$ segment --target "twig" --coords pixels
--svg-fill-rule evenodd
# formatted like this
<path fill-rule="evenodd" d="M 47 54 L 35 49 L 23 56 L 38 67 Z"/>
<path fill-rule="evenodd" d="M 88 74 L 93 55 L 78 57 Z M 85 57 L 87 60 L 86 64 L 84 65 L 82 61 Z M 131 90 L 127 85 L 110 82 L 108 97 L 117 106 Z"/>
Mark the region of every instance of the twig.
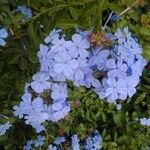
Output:
<path fill-rule="evenodd" d="M 107 27 L 107 25 L 112 16 L 113 12 L 113 10 L 108 17 L 103 27 L 102 26 L 102 30 L 105 30 Z"/>
<path fill-rule="evenodd" d="M 135 1 L 131 6 L 129 6 L 123 11 L 118 15 L 119 17 L 123 15 L 131 9 L 140 2 L 138 1 L 140 0 Z"/>
<path fill-rule="evenodd" d="M 129 6 L 118 15 L 119 18 L 123 15 L 130 10 L 139 3 L 139 0 L 137 0 L 130 6 Z M 108 17 L 108 18 L 105 23 L 103 27 L 101 27 L 103 31 L 107 28 L 107 25 L 111 18 L 113 13 L 113 10 Z"/>

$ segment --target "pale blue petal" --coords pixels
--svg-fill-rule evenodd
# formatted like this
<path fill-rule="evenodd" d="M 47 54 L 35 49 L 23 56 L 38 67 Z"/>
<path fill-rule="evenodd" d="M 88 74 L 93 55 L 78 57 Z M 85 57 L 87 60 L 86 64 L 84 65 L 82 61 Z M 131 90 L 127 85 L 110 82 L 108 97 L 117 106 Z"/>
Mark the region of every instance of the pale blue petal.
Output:
<path fill-rule="evenodd" d="M 0 46 L 5 46 L 6 44 L 6 42 L 2 39 L 0 37 Z"/>
<path fill-rule="evenodd" d="M 81 43 L 82 38 L 81 37 L 79 34 L 75 34 L 72 36 L 72 40 L 76 45 L 80 45 Z"/>
<path fill-rule="evenodd" d="M 7 38 L 8 37 L 8 33 L 6 29 L 2 28 L 4 29 L 0 29 L 0 38 Z"/>
<path fill-rule="evenodd" d="M 83 80 L 84 78 L 84 73 L 80 70 L 78 69 L 75 74 L 75 80 Z"/>

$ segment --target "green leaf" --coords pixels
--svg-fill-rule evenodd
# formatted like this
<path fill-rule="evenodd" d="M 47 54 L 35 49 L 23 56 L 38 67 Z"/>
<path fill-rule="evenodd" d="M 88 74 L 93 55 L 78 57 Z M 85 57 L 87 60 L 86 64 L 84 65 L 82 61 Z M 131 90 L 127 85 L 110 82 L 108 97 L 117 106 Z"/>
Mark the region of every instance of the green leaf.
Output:
<path fill-rule="evenodd" d="M 146 58 L 149 62 L 150 60 L 150 45 L 145 45 L 143 52 L 143 54 L 144 58 Z"/>
<path fill-rule="evenodd" d="M 11 59 L 8 63 L 11 64 L 17 64 L 21 56 L 19 53 L 18 55 L 17 55 Z"/>
<path fill-rule="evenodd" d="M 146 93 L 144 92 L 140 94 L 137 98 L 135 102 L 135 104 L 137 104 L 142 101 L 143 101 L 146 96 Z"/>
<path fill-rule="evenodd" d="M 123 119 L 123 115 L 120 113 L 116 114 L 114 114 L 113 117 L 114 121 L 116 125 L 121 126 L 123 122 L 122 123 Z"/>
<path fill-rule="evenodd" d="M 146 36 L 150 36 L 150 28 L 141 27 L 140 30 L 140 34 Z"/>
<path fill-rule="evenodd" d="M 80 14 L 78 13 L 80 13 L 79 9 L 73 8 L 75 7 L 70 7 L 69 9 L 71 14 L 73 18 L 73 19 L 77 21 Z"/>
<path fill-rule="evenodd" d="M 79 0 L 75 2 L 79 5 L 84 5 L 88 3 L 95 2 L 97 0 Z"/>
<path fill-rule="evenodd" d="M 0 6 L 2 4 L 7 4 L 8 2 L 8 0 L 1 0 L 0 2 Z"/>
<path fill-rule="evenodd" d="M 62 19 L 58 21 L 57 20 L 56 26 L 60 28 L 65 29 L 75 28 L 77 26 L 81 27 L 80 26 L 78 23 L 73 20 L 69 19 Z"/>
<path fill-rule="evenodd" d="M 117 140 L 121 143 L 129 143 L 131 141 L 128 139 L 131 139 L 131 137 L 127 135 L 124 135 L 122 136 Z"/>
<path fill-rule="evenodd" d="M 91 111 L 87 110 L 86 115 L 86 119 L 91 122 L 93 122 L 93 121 L 91 117 L 90 112 Z"/>
<path fill-rule="evenodd" d="M 33 26 L 33 22 L 32 21 L 29 25 L 28 29 L 28 33 L 29 37 L 31 40 L 32 43 L 33 41 L 34 46 L 37 48 L 39 44 L 39 40 L 34 24 Z"/>
<path fill-rule="evenodd" d="M 22 70 L 26 70 L 28 67 L 28 62 L 26 58 L 22 57 L 19 62 L 19 68 Z"/>

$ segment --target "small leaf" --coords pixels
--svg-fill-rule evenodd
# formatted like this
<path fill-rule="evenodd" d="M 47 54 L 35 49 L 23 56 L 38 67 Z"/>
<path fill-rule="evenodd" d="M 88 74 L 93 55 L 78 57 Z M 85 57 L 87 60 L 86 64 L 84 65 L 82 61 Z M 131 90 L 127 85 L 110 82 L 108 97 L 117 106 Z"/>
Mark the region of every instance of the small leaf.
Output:
<path fill-rule="evenodd" d="M 146 96 L 146 93 L 144 92 L 138 96 L 135 102 L 135 104 L 137 104 L 142 101 L 143 101 Z"/>
<path fill-rule="evenodd" d="M 28 67 L 28 62 L 26 58 L 22 57 L 19 62 L 19 68 L 22 70 L 26 70 Z"/>
<path fill-rule="evenodd" d="M 74 20 L 77 20 L 79 16 L 79 9 L 73 8 L 75 7 L 70 7 L 69 9 L 72 16 Z"/>
<path fill-rule="evenodd" d="M 29 25 L 28 29 L 28 33 L 29 37 L 33 43 L 36 48 L 37 48 L 39 44 L 39 39 L 35 28 L 32 21 Z"/>
<path fill-rule="evenodd" d="M 140 34 L 144 35 L 145 36 L 150 36 L 150 28 L 141 27 L 140 30 Z"/>
<path fill-rule="evenodd" d="M 56 26 L 60 28 L 65 29 L 76 28 L 74 27 L 78 26 L 81 27 L 79 26 L 81 25 L 77 24 L 78 23 L 73 20 L 69 19 L 64 19 L 66 20 L 63 19 L 61 20 L 59 20 L 56 24 Z"/>
<path fill-rule="evenodd" d="M 116 125 L 121 126 L 123 122 L 122 123 L 123 119 L 123 115 L 120 113 L 116 114 L 114 114 L 113 117 L 114 121 Z"/>
<path fill-rule="evenodd" d="M 149 62 L 150 60 L 150 45 L 146 45 L 144 48 L 143 53 L 144 58 L 146 58 Z"/>
<path fill-rule="evenodd" d="M 11 59 L 8 63 L 11 64 L 17 64 L 21 56 L 19 53 L 18 55 L 17 55 Z"/>

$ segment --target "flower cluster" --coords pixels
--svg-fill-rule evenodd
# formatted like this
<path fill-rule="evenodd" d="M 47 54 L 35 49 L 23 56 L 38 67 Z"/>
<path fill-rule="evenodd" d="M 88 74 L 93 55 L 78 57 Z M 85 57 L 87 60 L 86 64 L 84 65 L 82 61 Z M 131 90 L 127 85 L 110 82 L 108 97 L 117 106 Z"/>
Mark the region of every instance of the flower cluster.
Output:
<path fill-rule="evenodd" d="M 0 31 L 0 46 L 5 46 L 6 44 L 5 40 L 4 39 L 8 37 L 8 33 L 6 29 L 5 28 L 1 28 Z"/>
<path fill-rule="evenodd" d="M 39 147 L 40 147 L 44 145 L 45 137 L 40 135 L 38 136 L 37 137 L 35 140 L 28 140 L 25 145 L 24 144 L 23 150 L 31 150 L 32 148 L 32 146 Z"/>
<path fill-rule="evenodd" d="M 102 139 L 102 138 L 98 131 L 97 130 L 95 131 L 80 144 L 80 140 L 77 135 L 72 135 L 71 138 L 71 144 L 67 145 L 71 148 L 68 149 L 75 150 L 80 150 L 82 146 L 82 148 L 86 149 L 84 150 L 99 150 L 101 149 Z M 41 147 L 46 145 L 44 145 L 45 143 L 44 144 L 45 140 L 45 137 L 40 135 L 34 140 L 28 140 L 25 145 L 24 144 L 23 150 L 30 150 L 34 147 L 41 148 Z M 48 145 L 48 146 L 47 150 L 58 150 L 63 149 L 60 147 L 62 147 L 61 143 L 63 142 L 70 141 L 69 138 L 67 141 L 67 138 L 63 137 L 58 137 L 54 139 L 53 144 Z"/>
<path fill-rule="evenodd" d="M 4 124 L 0 124 L 0 135 L 4 135 L 8 129 L 12 126 L 10 123 L 11 122 L 8 122 Z"/>
<path fill-rule="evenodd" d="M 90 136 L 86 139 L 86 143 L 85 148 L 87 150 L 100 150 L 101 148 L 102 138 L 99 134 L 98 131 L 95 131 L 94 134 L 94 136 Z"/>
<path fill-rule="evenodd" d="M 150 118 L 148 118 L 148 119 L 144 117 L 145 118 L 140 118 L 140 124 L 146 126 L 150 126 Z"/>
<path fill-rule="evenodd" d="M 40 65 L 40 70 L 32 77 L 33 81 L 25 86 L 25 93 L 22 97 L 22 100 L 19 106 L 14 106 L 14 115 L 25 119 L 26 124 L 29 124 L 36 129 L 37 133 L 45 129 L 43 125 L 44 121 L 49 121 L 56 122 L 64 118 L 68 114 L 70 110 L 70 106 L 68 102 L 67 81 L 69 80 L 76 86 L 84 86 L 93 89 L 98 95 L 102 99 L 106 99 L 110 103 L 116 103 L 117 99 L 125 100 L 128 96 L 131 97 L 136 93 L 136 87 L 140 80 L 139 78 L 145 65 L 146 65 L 146 61 L 141 56 L 142 49 L 135 38 L 131 36 L 131 34 L 127 27 L 123 29 L 118 29 L 115 34 L 110 33 L 104 34 L 102 38 L 108 41 L 107 48 L 104 46 L 99 44 L 97 47 L 90 43 L 90 39 L 91 31 L 82 31 L 78 30 L 72 35 L 71 40 L 68 40 L 61 30 L 54 30 L 50 32 L 48 36 L 44 39 L 44 43 L 40 44 L 40 48 L 37 55 L 39 59 Z"/>
<path fill-rule="evenodd" d="M 46 45 L 42 44 L 40 46 L 40 50 L 38 53 L 39 60 L 41 64 L 40 71 L 36 73 L 33 77 L 33 81 L 29 84 L 27 84 L 26 88 L 25 93 L 22 97 L 22 101 L 19 106 L 14 106 L 14 115 L 22 118 L 24 117 L 26 123 L 31 125 L 35 128 L 37 132 L 44 130 L 43 123 L 47 120 L 55 122 L 63 118 L 67 115 L 70 110 L 70 107 L 67 101 L 66 102 L 68 96 L 67 89 L 67 85 L 65 82 L 66 80 L 70 80 L 76 83 L 76 84 L 82 82 L 83 78 L 84 78 L 85 74 L 88 74 L 89 70 L 91 71 L 88 66 L 87 61 L 88 52 L 86 49 L 90 47 L 90 45 L 87 39 L 83 39 L 79 34 L 74 34 L 71 41 L 66 41 L 63 36 L 59 37 L 60 30 L 53 30 L 45 40 Z M 31 92 L 28 92 L 34 90 L 35 94 L 38 97 L 32 98 Z M 81 48 L 82 54 L 80 51 Z"/>
<path fill-rule="evenodd" d="M 137 43 L 137 39 L 133 38 L 128 30 L 127 26 L 126 28 L 122 29 L 124 30 L 118 29 L 117 32 L 111 37 L 112 41 L 116 44 L 112 44 L 109 50 L 107 49 L 99 48 L 97 51 L 93 50 L 93 53 L 90 60 L 91 60 L 91 65 L 101 72 L 105 72 L 106 77 L 102 79 L 102 83 L 101 86 L 97 87 L 93 90 L 98 94 L 100 98 L 107 98 L 107 101 L 114 104 L 117 99 L 125 100 L 128 96 L 131 97 L 136 93 L 136 87 L 140 81 L 139 77 L 142 75 L 142 71 L 145 65 L 146 65 L 146 61 L 141 57 L 142 50 L 141 46 Z M 93 60 L 95 62 L 92 64 Z"/>
<path fill-rule="evenodd" d="M 32 11 L 29 7 L 28 9 L 25 5 L 21 6 L 18 6 L 17 9 L 13 10 L 13 13 L 21 12 L 24 16 L 24 19 L 28 19 L 32 17 Z"/>
<path fill-rule="evenodd" d="M 66 141 L 65 137 L 59 137 L 55 138 L 55 139 L 53 143 L 57 145 L 60 145 L 61 143 Z"/>
<path fill-rule="evenodd" d="M 43 99 L 39 98 L 41 97 L 34 98 L 36 99 L 31 100 L 32 98 L 30 93 L 25 93 L 22 97 L 22 101 L 19 106 L 18 108 L 18 106 L 14 106 L 14 111 L 15 109 L 14 114 L 15 116 L 19 116 L 19 118 L 23 118 L 24 117 L 26 124 L 28 124 L 32 125 L 33 128 L 36 128 L 36 131 L 39 132 L 45 129 L 44 128 L 41 124 L 42 123 L 49 119 L 49 116 L 47 112 L 46 111 L 46 107 L 43 103 Z"/>
<path fill-rule="evenodd" d="M 72 145 L 71 146 L 72 150 L 80 150 L 80 146 L 79 141 L 81 140 L 79 140 L 77 135 L 73 135 L 71 139 L 72 139 Z"/>
<path fill-rule="evenodd" d="M 47 150 L 57 150 L 56 146 L 52 146 L 51 144 L 49 145 Z"/>

